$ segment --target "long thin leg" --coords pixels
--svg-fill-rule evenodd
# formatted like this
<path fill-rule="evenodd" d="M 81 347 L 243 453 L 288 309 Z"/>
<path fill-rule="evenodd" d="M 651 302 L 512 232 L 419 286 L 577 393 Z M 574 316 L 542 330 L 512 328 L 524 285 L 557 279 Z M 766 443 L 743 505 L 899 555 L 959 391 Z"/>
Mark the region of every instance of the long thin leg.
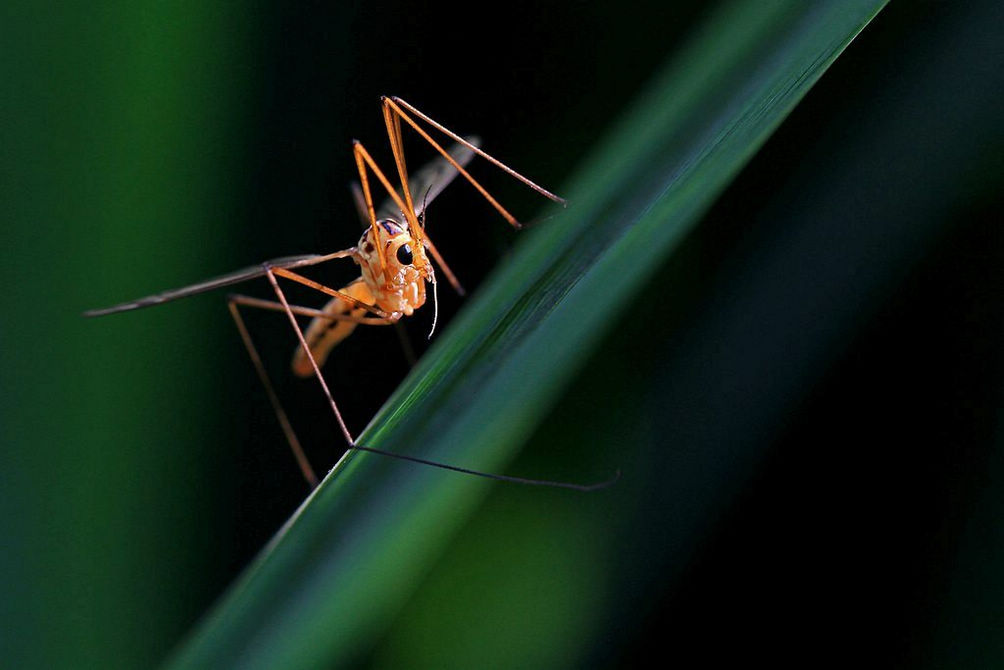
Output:
<path fill-rule="evenodd" d="M 231 298 L 228 302 L 229 310 L 235 322 L 240 335 L 258 376 L 265 389 L 271 405 L 278 419 L 284 434 L 304 477 L 312 489 L 318 485 L 318 479 L 306 456 L 270 379 L 239 311 L 239 301 Z"/>
<path fill-rule="evenodd" d="M 616 483 L 621 478 L 621 472 L 618 468 L 612 477 L 600 482 L 589 484 L 580 484 L 550 480 L 543 480 L 488 473 L 411 456 L 358 445 L 352 445 L 351 449 L 370 452 L 407 461 L 463 474 L 512 483 L 534 486 L 575 490 L 583 492 L 591 492 L 604 489 Z"/>
<path fill-rule="evenodd" d="M 414 128 L 421 133 L 421 131 L 412 119 L 399 108 L 406 109 L 452 139 L 467 147 L 496 166 L 542 195 L 553 201 L 563 205 L 567 204 L 566 200 L 548 191 L 485 152 L 478 147 L 434 120 L 404 100 L 396 96 L 390 96 L 389 101 L 395 112 Z"/>
<path fill-rule="evenodd" d="M 374 205 L 366 168 L 369 167 L 405 216 L 413 237 L 421 239 L 422 235 L 414 209 L 407 206 L 402 200 L 387 178 L 375 163 L 364 147 L 358 140 L 353 140 L 353 149 L 367 211 L 374 240 L 379 239 Z M 382 245 L 376 244 L 377 249 L 382 268 L 387 268 Z"/>
<path fill-rule="evenodd" d="M 371 229 L 371 236 L 375 243 L 379 238 L 375 210 L 366 167 L 366 159 L 368 155 L 360 142 L 353 140 L 353 153 L 359 175 L 368 222 Z M 381 245 L 376 244 L 381 268 L 386 268 L 385 258 Z M 370 158 L 370 163 L 376 168 Z"/>
<path fill-rule="evenodd" d="M 332 314 L 327 313 L 322 310 L 294 305 L 290 305 L 290 310 L 296 315 L 333 321 L 345 321 L 367 325 L 389 325 L 397 322 L 393 319 L 377 317 L 357 317 L 352 315 Z M 257 298 L 240 294 L 231 294 L 227 299 L 241 305 L 279 312 L 285 312 L 285 308 L 281 303 Z"/>
<path fill-rule="evenodd" d="M 462 296 L 466 294 L 465 290 L 450 268 L 442 257 L 426 233 L 423 238 L 423 243 L 433 257 L 436 262 L 443 271 L 448 281 L 457 293 Z"/>
<path fill-rule="evenodd" d="M 355 441 L 348 429 L 326 382 L 314 357 L 292 310 L 284 294 L 277 281 L 272 269 L 267 269 L 266 275 L 286 313 L 301 345 L 322 388 L 347 443 L 351 447 L 355 447 Z"/>
<path fill-rule="evenodd" d="M 440 145 L 405 112 L 402 106 L 452 139 L 467 147 L 504 171 L 553 201 L 565 204 L 563 199 L 544 189 L 499 161 L 465 139 L 446 128 L 401 99 L 384 97 L 382 101 L 384 108 L 385 121 L 392 111 L 396 118 L 403 119 L 466 179 L 470 182 L 493 207 L 514 227 L 520 228 L 521 224 L 476 180 Z M 392 123 L 387 119 L 388 132 L 391 137 L 392 149 L 400 149 L 399 122 Z M 399 151 L 395 151 L 396 159 Z M 395 129 L 398 135 L 395 138 Z"/>
<path fill-rule="evenodd" d="M 414 212 L 415 210 L 409 183 L 409 177 L 404 155 L 400 123 L 400 119 L 392 113 L 389 107 L 384 103 L 383 108 L 383 114 L 389 140 L 402 186 L 407 211 Z M 411 231 L 414 238 L 421 239 L 422 233 L 416 220 L 414 229 Z M 408 224 L 411 225 L 411 219 Z"/>
<path fill-rule="evenodd" d="M 538 480 L 487 473 L 387 451 L 375 448 L 361 446 L 355 443 L 340 413 L 327 384 L 311 352 L 293 311 L 276 279 L 276 275 L 271 268 L 266 267 L 266 275 L 286 313 L 306 354 L 346 440 L 349 448 L 361 451 L 365 451 L 452 471 L 502 481 L 532 485 L 587 491 L 597 490 L 613 484 L 620 476 L 619 469 L 613 478 L 597 484 L 583 485 L 547 480 Z"/>
<path fill-rule="evenodd" d="M 385 122 L 399 172 L 405 169 L 404 164 L 403 150 L 401 144 L 399 119 L 403 118 L 437 151 L 466 179 L 470 182 L 493 207 L 515 228 L 521 228 L 522 224 L 510 213 L 440 145 L 398 107 L 392 99 L 385 97 L 382 100 L 384 111 Z M 471 149 L 474 145 L 452 134 L 450 134 Z M 401 178 L 406 182 L 406 177 Z M 479 155 L 483 153 L 478 150 Z"/>
<path fill-rule="evenodd" d="M 296 273 L 287 270 L 283 268 L 273 267 L 267 267 L 267 275 L 273 274 L 285 278 L 316 290 L 332 297 L 337 297 L 356 307 L 366 310 L 383 318 L 392 318 L 392 315 L 382 310 L 376 306 L 365 303 L 343 292 L 331 288 Z"/>
<path fill-rule="evenodd" d="M 286 308 L 280 303 L 238 294 L 228 295 L 228 307 L 257 374 L 265 389 L 270 402 L 289 445 L 305 479 L 312 488 L 317 485 L 318 480 L 306 456 L 270 379 L 239 310 L 243 306 L 275 311 L 285 312 Z M 350 315 L 327 314 L 321 310 L 289 304 L 288 309 L 296 315 L 332 320 L 348 321 L 369 325 L 388 325 L 396 322 L 391 320 L 365 317 L 354 317 Z"/>

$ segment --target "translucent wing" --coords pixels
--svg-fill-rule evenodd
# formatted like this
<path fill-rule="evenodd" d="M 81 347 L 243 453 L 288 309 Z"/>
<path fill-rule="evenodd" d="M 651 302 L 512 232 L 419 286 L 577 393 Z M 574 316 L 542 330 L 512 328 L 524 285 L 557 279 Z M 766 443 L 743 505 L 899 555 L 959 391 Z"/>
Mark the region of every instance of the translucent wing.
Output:
<path fill-rule="evenodd" d="M 92 317 L 133 310 L 156 305 L 238 283 L 266 275 L 264 264 L 259 264 L 181 288 L 168 290 L 132 301 L 123 303 L 106 308 L 86 311 L 83 316 Z M 277 258 L 267 262 L 271 267 L 290 268 L 310 265 L 330 257 L 313 254 Z"/>
<path fill-rule="evenodd" d="M 417 216 L 422 214 L 426 206 L 434 200 L 459 173 L 446 159 L 439 156 L 409 177 L 409 185 L 414 202 Z M 397 220 L 404 220 L 403 214 L 394 202 L 392 198 L 388 198 L 376 212 L 377 220 L 391 218 Z M 473 150 L 457 142 L 449 150 L 451 157 L 462 167 L 466 166 L 475 154 Z M 466 140 L 476 146 L 480 146 L 480 138 L 470 135 Z"/>

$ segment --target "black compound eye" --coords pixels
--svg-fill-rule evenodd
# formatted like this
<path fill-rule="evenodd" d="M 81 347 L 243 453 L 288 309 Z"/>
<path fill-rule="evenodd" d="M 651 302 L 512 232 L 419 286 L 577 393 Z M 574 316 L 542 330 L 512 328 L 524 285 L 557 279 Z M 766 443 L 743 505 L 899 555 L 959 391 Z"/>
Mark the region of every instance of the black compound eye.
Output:
<path fill-rule="evenodd" d="M 411 265 L 413 261 L 413 255 L 409 245 L 408 244 L 404 244 L 399 246 L 396 253 L 397 260 L 403 265 Z"/>

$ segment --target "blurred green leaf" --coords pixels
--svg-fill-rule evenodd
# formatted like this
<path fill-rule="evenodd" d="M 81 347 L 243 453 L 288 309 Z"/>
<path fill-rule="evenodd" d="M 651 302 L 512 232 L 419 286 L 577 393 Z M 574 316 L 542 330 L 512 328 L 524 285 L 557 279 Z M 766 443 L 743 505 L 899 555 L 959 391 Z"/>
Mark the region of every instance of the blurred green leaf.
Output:
<path fill-rule="evenodd" d="M 723 189 L 830 64 L 885 3 L 863 1 L 736 3 L 715 14 L 604 140 L 562 194 L 572 203 L 568 210 L 522 236 L 516 253 L 489 281 L 453 323 L 359 439 L 364 445 L 487 471 L 503 472 L 569 379 L 589 355 L 620 306 L 643 286 L 660 260 L 673 250 Z M 484 481 L 356 452 L 328 477 L 275 540 L 172 659 L 176 667 L 327 667 L 352 661 L 389 624 L 450 536 L 461 526 L 489 488 Z"/>

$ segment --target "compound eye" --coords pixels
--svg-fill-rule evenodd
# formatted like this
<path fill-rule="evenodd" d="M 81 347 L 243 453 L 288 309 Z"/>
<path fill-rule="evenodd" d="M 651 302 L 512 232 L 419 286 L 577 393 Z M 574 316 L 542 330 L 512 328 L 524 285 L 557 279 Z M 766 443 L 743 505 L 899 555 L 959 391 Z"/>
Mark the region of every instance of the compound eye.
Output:
<path fill-rule="evenodd" d="M 404 244 L 399 246 L 396 253 L 397 260 L 403 265 L 411 265 L 413 261 L 413 255 L 409 245 L 408 244 Z"/>

